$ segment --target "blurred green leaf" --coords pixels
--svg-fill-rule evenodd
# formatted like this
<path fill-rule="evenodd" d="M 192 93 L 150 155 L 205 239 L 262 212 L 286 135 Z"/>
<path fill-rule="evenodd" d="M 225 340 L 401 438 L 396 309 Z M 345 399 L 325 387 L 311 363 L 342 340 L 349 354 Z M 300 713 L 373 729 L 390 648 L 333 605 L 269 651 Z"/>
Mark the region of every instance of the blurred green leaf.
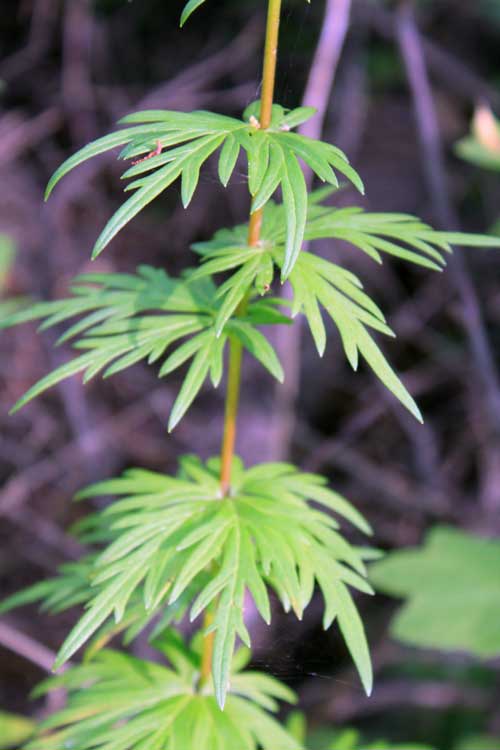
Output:
<path fill-rule="evenodd" d="M 456 152 L 462 158 L 485 169 L 500 171 L 500 122 L 493 114 L 490 108 L 485 105 L 479 105 L 476 110 L 472 124 L 471 134 L 456 144 Z"/>
<path fill-rule="evenodd" d="M 1 294 L 6 284 L 8 276 L 14 260 L 15 252 L 15 245 L 9 236 L 4 234 L 0 234 L 0 294 Z"/>
<path fill-rule="evenodd" d="M 465 160 L 470 162 L 482 168 L 495 171 L 500 171 L 500 153 L 496 154 L 482 145 L 472 136 L 468 136 L 457 143 L 456 147 L 456 151 L 459 156 Z"/>
<path fill-rule="evenodd" d="M 498 737 L 472 736 L 474 737 L 468 737 L 459 742 L 459 743 L 454 750 L 498 750 L 500 747 L 500 738 Z"/>
<path fill-rule="evenodd" d="M 437 527 L 429 533 L 423 546 L 419 548 L 394 552 L 381 561 L 371 566 L 371 578 L 378 590 L 406 600 L 405 605 L 393 622 L 391 630 L 394 637 L 410 645 L 445 650 L 462 650 L 479 657 L 491 657 L 500 654 L 500 630 L 498 623 L 500 616 L 500 542 L 476 537 L 453 528 Z"/>
<path fill-rule="evenodd" d="M 23 743 L 31 737 L 35 730 L 36 724 L 29 719 L 25 717 L 3 712 L 0 712 L 0 750 L 8 750 L 17 746 Z"/>
<path fill-rule="evenodd" d="M 324 728 L 320 728 L 311 734 L 307 743 L 308 750 L 434 750 L 429 746 L 417 743 L 405 742 L 392 743 L 384 740 L 372 741 L 363 741 L 360 731 L 350 728 L 342 730 L 329 730 Z"/>

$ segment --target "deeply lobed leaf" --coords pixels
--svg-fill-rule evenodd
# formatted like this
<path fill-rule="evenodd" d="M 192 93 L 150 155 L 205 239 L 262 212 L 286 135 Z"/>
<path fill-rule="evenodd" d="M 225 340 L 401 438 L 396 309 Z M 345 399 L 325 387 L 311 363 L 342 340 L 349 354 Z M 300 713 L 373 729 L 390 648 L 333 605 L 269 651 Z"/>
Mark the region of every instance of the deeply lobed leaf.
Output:
<path fill-rule="evenodd" d="M 320 356 L 325 352 L 326 331 L 322 315 L 326 312 L 338 329 L 346 356 L 355 371 L 358 366 L 359 355 L 363 357 L 380 380 L 417 419 L 422 419 L 417 405 L 385 358 L 372 335 L 371 329 L 389 336 L 394 336 L 378 306 L 363 290 L 363 284 L 353 273 L 342 267 L 303 250 L 295 259 L 289 278 L 292 288 L 292 314 L 304 313 Z M 402 214 L 373 214 L 356 207 L 338 209 L 320 204 L 332 191 L 327 188 L 315 192 L 310 196 L 304 233 L 305 240 L 332 239 L 350 243 L 380 264 L 384 253 L 432 270 L 441 270 L 445 263 L 445 255 L 451 252 L 452 244 L 480 247 L 500 247 L 500 238 L 472 234 L 437 232 L 413 216 Z M 264 292 L 272 282 L 274 265 L 283 270 L 287 263 L 287 238 L 286 219 L 288 208 L 283 204 L 277 205 L 272 202 L 266 205 L 261 242 L 258 247 L 246 247 L 247 227 L 243 226 L 217 232 L 212 241 L 194 244 L 194 249 L 202 256 L 203 264 L 195 274 L 199 277 L 229 270 L 236 271 L 218 292 L 238 291 L 234 306 L 244 297 L 246 287 L 253 283 Z"/>
<path fill-rule="evenodd" d="M 60 666 L 114 616 L 117 624 L 137 619 L 140 596 L 144 613 L 153 615 L 166 605 L 173 606 L 187 593 L 191 601 L 191 619 L 197 618 L 207 607 L 213 608 L 215 639 L 213 662 L 214 691 L 220 705 L 224 704 L 228 686 L 230 665 L 237 637 L 249 644 L 249 636 L 243 621 L 244 593 L 249 590 L 263 619 L 269 623 L 271 612 L 266 585 L 275 590 L 286 611 L 292 609 L 299 618 L 313 596 L 315 582 L 320 587 L 325 602 L 324 627 L 328 629 L 336 618 L 368 693 L 371 689 L 372 676 L 368 649 L 361 621 L 349 592 L 349 586 L 369 594 L 362 555 L 341 534 L 331 511 L 369 534 L 371 528 L 350 503 L 327 487 L 325 478 L 300 472 L 290 464 L 265 464 L 245 470 L 241 462 L 235 461 L 231 494 L 221 498 L 218 459 L 204 464 L 195 457 L 184 457 L 178 478 L 134 470 L 120 478 L 99 484 L 80 494 L 84 498 L 111 494 L 123 497 L 97 516 L 102 538 L 110 540 L 105 549 L 96 557 L 90 577 L 92 588 L 87 590 L 86 613 L 64 642 L 56 663 Z M 214 573 L 206 578 L 204 571 L 211 568 Z"/>
<path fill-rule="evenodd" d="M 338 186 L 337 172 L 346 177 L 362 192 L 364 188 L 359 177 L 349 164 L 344 153 L 333 146 L 289 131 L 313 115 L 314 109 L 302 107 L 291 111 L 274 104 L 271 128 L 262 131 L 254 113 L 260 112 L 260 103 L 256 102 L 247 109 L 242 120 L 202 111 L 185 113 L 157 110 L 134 113 L 124 118 L 121 123 L 132 126 L 99 139 L 85 147 L 61 165 L 48 184 L 47 197 L 61 178 L 84 161 L 119 146 L 125 146 L 120 155 L 123 160 L 140 156 L 124 174 L 123 179 L 136 178 L 126 187 L 134 193 L 111 218 L 95 244 L 92 257 L 96 258 L 125 225 L 180 177 L 183 206 L 188 207 L 198 185 L 201 166 L 221 147 L 218 172 L 222 184 L 226 186 L 234 170 L 241 150 L 245 152 L 248 163 L 249 187 L 253 199 L 252 212 L 260 209 L 279 188 L 282 192 L 286 231 L 284 262 L 282 266 L 282 279 L 287 278 L 293 268 L 303 243 L 307 210 L 307 190 L 300 163 L 306 163 L 322 181 Z M 202 3 L 196 0 L 185 7 L 184 20 Z"/>
<path fill-rule="evenodd" d="M 273 678 L 252 671 L 242 671 L 236 658 L 232 670 L 231 689 L 224 712 L 220 711 L 210 687 L 200 684 L 200 652 L 195 646 L 187 647 L 178 634 L 169 633 L 157 641 L 156 646 L 168 659 L 171 666 L 147 661 L 106 649 L 83 665 L 71 668 L 59 677 L 49 679 L 38 688 L 37 694 L 42 695 L 56 687 L 68 690 L 67 706 L 44 721 L 36 737 L 27 744 L 26 750 L 59 750 L 64 746 L 75 750 L 195 750 L 201 746 L 206 750 L 300 750 L 300 744 L 280 726 L 272 715 L 278 708 L 277 700 L 295 702 L 295 696 L 290 690 Z"/>
<path fill-rule="evenodd" d="M 178 424 L 200 391 L 209 373 L 215 388 L 219 385 L 223 370 L 225 346 L 229 337 L 234 337 L 280 381 L 283 377 L 283 372 L 274 350 L 262 333 L 257 330 L 256 325 L 289 321 L 274 309 L 272 302 L 251 302 L 243 319 L 229 322 L 227 300 L 218 299 L 213 281 L 188 272 L 180 279 L 172 279 L 162 270 L 141 266 L 136 274 L 88 274 L 77 279 L 71 298 L 45 303 L 36 303 L 0 319 L 0 329 L 32 320 L 43 320 L 42 329 L 49 328 L 79 317 L 60 338 L 60 342 L 71 340 L 73 347 L 84 353 L 53 371 L 33 386 L 14 406 L 15 411 L 46 390 L 71 375 L 83 371 L 85 383 L 101 371 L 106 378 L 144 359 L 150 364 L 163 360 L 158 375 L 164 377 L 190 361 L 186 376 L 172 409 L 169 422 L 170 431 Z"/>

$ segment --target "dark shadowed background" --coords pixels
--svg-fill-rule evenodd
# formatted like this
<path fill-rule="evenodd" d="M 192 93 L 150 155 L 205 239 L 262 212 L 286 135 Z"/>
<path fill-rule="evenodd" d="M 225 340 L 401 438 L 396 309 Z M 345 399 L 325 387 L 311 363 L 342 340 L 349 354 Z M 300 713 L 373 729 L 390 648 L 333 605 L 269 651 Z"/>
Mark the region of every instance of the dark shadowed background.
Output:
<path fill-rule="evenodd" d="M 304 469 L 322 472 L 365 513 L 376 530 L 375 544 L 386 549 L 418 544 L 428 527 L 440 522 L 491 535 L 500 533 L 500 401 L 497 378 L 500 361 L 500 257 L 494 251 L 462 250 L 445 274 L 433 274 L 386 261 L 382 268 L 347 246 L 319 243 L 317 250 L 329 258 L 339 257 L 363 278 L 399 337 L 383 347 L 423 410 L 427 422 L 421 427 L 381 390 L 365 368 L 355 375 L 348 369 L 334 332 L 320 367 L 308 334 L 299 344 L 289 336 L 279 343 L 291 385 L 278 393 L 268 375 L 246 360 L 239 451 L 247 462 L 289 455 Z M 2 280 L 2 296 L 63 297 L 72 276 L 90 270 L 89 252 L 103 224 L 122 200 L 119 165 L 107 156 L 87 163 L 64 179 L 47 205 L 43 204 L 43 187 L 58 164 L 81 145 L 109 131 L 120 116 L 137 108 L 212 109 L 236 116 L 259 95 L 260 56 L 265 3 L 257 0 L 212 0 L 179 32 L 180 0 L 2 0 L 0 14 L 0 250 L 13 243 L 16 257 Z M 484 100 L 500 112 L 500 5 L 496 0 L 416 2 L 415 16 L 404 15 L 398 3 L 353 0 L 350 28 L 327 105 L 323 137 L 344 149 L 366 182 L 368 209 L 414 213 L 439 227 L 488 232 L 500 215 L 500 176 L 479 170 L 456 157 L 453 144 L 468 132 L 475 105 Z M 46 372 L 69 357 L 69 349 L 53 349 L 56 333 L 40 334 L 30 325 L 0 335 L 0 583 L 2 596 L 54 573 L 60 564 L 81 552 L 66 530 L 86 510 L 70 501 L 80 487 L 134 465 L 174 472 L 178 453 L 192 451 L 207 457 L 219 451 L 224 390 L 207 389 L 172 436 L 166 436 L 166 420 L 178 383 L 158 381 L 155 370 L 139 365 L 107 382 L 97 378 L 84 388 L 78 379 L 64 383 L 9 419 L 8 411 L 17 398 Z M 499 734 L 500 663 L 403 648 L 387 635 L 394 602 L 381 596 L 362 605 L 377 670 L 375 697 L 366 700 L 337 634 L 321 632 L 321 607 L 313 604 L 301 625 L 293 617 L 277 616 L 270 630 L 256 625 L 257 663 L 296 686 L 312 724 L 354 725 L 376 735 L 426 741 L 446 750 L 465 732 Z M 225 191 L 209 168 L 187 214 L 174 188 L 129 225 L 91 269 L 129 271 L 144 261 L 176 273 L 196 260 L 189 243 L 208 238 L 218 227 L 246 220 L 248 204 L 243 167 Z M 73 617 L 50 618 L 29 608 L 5 617 L 9 637 L 0 628 L 0 707 L 22 713 L 44 713 L 46 705 L 28 702 L 27 693 L 44 675 L 42 667 L 61 643 Z M 285 2 L 277 100 L 286 107 L 298 106 L 302 99 L 323 18 L 325 0 Z M 429 103 L 418 99 L 422 81 L 412 53 L 416 30 L 412 18 L 419 24 L 439 123 L 438 140 L 429 138 Z M 348 190 L 335 198 L 338 205 L 362 204 Z M 435 153 L 442 145 L 444 170 Z"/>

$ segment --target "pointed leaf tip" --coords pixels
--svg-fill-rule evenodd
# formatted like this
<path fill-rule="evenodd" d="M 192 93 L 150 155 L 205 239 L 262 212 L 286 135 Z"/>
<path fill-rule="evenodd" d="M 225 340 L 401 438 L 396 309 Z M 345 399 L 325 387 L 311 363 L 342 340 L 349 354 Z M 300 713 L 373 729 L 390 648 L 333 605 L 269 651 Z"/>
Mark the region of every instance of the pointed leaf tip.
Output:
<path fill-rule="evenodd" d="M 180 19 L 180 27 L 182 28 L 185 24 L 194 11 L 203 4 L 207 0 L 190 0 L 185 6 Z"/>
<path fill-rule="evenodd" d="M 226 700 L 226 691 L 224 690 L 219 689 L 217 690 L 216 691 L 216 700 L 219 707 L 221 711 L 224 711 Z"/>

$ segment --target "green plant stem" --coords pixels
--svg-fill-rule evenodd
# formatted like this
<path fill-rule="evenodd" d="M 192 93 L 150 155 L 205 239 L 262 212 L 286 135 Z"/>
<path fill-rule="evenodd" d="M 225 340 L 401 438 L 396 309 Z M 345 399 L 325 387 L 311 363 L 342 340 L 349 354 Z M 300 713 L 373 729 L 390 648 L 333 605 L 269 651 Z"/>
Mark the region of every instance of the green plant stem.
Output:
<path fill-rule="evenodd" d="M 265 129 L 270 128 L 275 85 L 277 61 L 281 6 L 281 0 L 269 0 L 266 37 L 264 57 L 260 121 L 261 128 Z"/>
<path fill-rule="evenodd" d="M 221 453 L 221 489 L 224 496 L 228 494 L 230 490 L 231 480 L 231 473 L 236 437 L 237 421 L 241 384 L 242 345 L 239 341 L 231 339 L 230 345 L 228 378 L 225 411 L 224 434 Z"/>
<path fill-rule="evenodd" d="M 234 456 L 241 385 L 242 344 L 232 338 L 230 342 L 229 364 L 225 411 L 224 430 L 221 452 L 221 468 L 220 481 L 223 497 L 230 493 L 232 466 Z M 276 74 L 281 7 L 282 0 L 269 0 L 263 70 L 263 78 L 261 104 L 259 123 L 261 129 L 268 129 L 271 123 Z M 200 684 L 205 684 L 210 677 L 214 640 L 214 632 L 205 636 L 202 657 Z M 260 242 L 263 217 L 263 209 L 250 214 L 248 237 L 248 245 L 255 248 Z M 237 311 L 237 315 L 244 315 L 248 300 L 244 300 Z M 211 619 L 207 618 L 205 628 L 211 624 Z"/>
<path fill-rule="evenodd" d="M 221 454 L 221 488 L 225 497 L 230 490 L 231 480 L 231 471 L 235 447 L 238 411 L 240 396 L 241 380 L 242 344 L 232 339 L 230 343 L 230 350 L 228 380 L 226 402 L 224 432 Z M 281 7 L 281 0 L 269 0 L 265 49 L 264 53 L 263 78 L 260 118 L 260 129 L 268 129 L 271 123 L 276 74 Z M 263 210 L 261 209 L 251 214 L 249 223 L 248 246 L 257 246 L 260 241 L 263 216 Z M 236 314 L 244 314 L 248 302 L 244 301 L 238 310 Z"/>

